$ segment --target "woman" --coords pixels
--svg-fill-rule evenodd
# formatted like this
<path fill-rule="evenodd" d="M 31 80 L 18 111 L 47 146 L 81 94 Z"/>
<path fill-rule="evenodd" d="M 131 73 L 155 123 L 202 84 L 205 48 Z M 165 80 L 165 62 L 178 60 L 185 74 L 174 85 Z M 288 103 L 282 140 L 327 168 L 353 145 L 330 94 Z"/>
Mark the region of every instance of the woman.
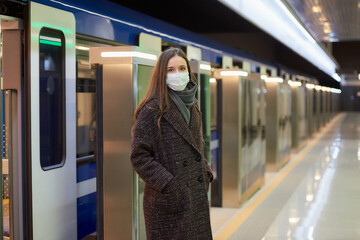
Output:
<path fill-rule="evenodd" d="M 178 48 L 169 48 L 161 54 L 155 67 L 148 91 L 144 100 L 135 111 L 132 141 L 131 161 L 135 170 L 145 182 L 144 197 L 144 211 L 147 239 L 164 239 L 168 240 L 179 239 L 184 240 L 199 239 L 203 240 L 212 239 L 207 192 L 209 184 L 212 180 L 212 175 L 204 157 L 204 144 L 202 136 L 202 128 L 201 115 L 195 95 L 197 90 L 197 85 L 194 81 L 194 77 L 190 70 L 189 63 L 183 51 Z"/>

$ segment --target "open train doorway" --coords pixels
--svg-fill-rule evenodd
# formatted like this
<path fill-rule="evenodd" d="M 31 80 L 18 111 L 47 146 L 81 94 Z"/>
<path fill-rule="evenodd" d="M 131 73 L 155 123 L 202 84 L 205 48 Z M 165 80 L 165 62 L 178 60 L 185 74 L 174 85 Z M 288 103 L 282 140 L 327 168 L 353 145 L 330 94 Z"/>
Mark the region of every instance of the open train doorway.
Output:
<path fill-rule="evenodd" d="M 222 80 L 220 79 L 210 78 L 211 105 L 211 120 L 210 118 L 211 134 L 210 150 L 211 158 L 211 168 L 213 172 L 214 176 L 214 180 L 211 184 L 211 207 L 222 207 L 222 155 L 221 151 L 222 135 Z"/>

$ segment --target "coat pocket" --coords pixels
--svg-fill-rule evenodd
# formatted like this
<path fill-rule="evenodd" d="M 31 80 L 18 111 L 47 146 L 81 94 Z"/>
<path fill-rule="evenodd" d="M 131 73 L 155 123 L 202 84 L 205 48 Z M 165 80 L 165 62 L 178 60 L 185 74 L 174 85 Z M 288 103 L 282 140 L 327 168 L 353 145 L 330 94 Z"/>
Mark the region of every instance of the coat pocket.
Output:
<path fill-rule="evenodd" d="M 186 208 L 188 195 L 181 186 L 177 179 L 175 179 L 174 183 L 163 193 L 158 193 L 155 200 L 155 204 L 157 208 L 159 211 L 171 213 L 177 213 L 182 212 Z"/>

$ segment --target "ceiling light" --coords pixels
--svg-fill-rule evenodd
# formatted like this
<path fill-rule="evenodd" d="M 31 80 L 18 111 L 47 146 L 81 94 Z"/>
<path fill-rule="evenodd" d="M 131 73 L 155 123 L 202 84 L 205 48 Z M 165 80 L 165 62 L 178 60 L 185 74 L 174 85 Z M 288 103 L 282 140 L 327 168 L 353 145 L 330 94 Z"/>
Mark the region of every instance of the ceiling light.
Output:
<path fill-rule="evenodd" d="M 290 86 L 297 87 L 302 85 L 301 82 L 295 81 L 293 81 L 289 80 L 288 83 Z"/>
<path fill-rule="evenodd" d="M 332 76 L 336 81 L 341 82 L 341 77 L 336 73 L 335 72 Z"/>
<path fill-rule="evenodd" d="M 342 90 L 333 88 L 332 87 L 331 92 L 334 93 L 340 94 L 342 92 L 340 91 Z"/>
<path fill-rule="evenodd" d="M 222 76 L 246 76 L 244 77 L 248 76 L 248 73 L 244 71 L 221 71 L 220 74 Z"/>
<path fill-rule="evenodd" d="M 320 17 L 319 20 L 320 22 L 324 22 L 328 20 L 327 19 L 326 17 Z"/>
<path fill-rule="evenodd" d="M 360 81 L 360 74 L 358 74 L 358 78 Z"/>
<path fill-rule="evenodd" d="M 293 217 L 289 218 L 289 223 L 293 223 L 293 224 L 298 222 L 299 220 L 299 218 L 298 218 Z"/>
<path fill-rule="evenodd" d="M 89 47 L 79 46 L 75 46 L 76 49 L 85 51 L 89 51 Z"/>
<path fill-rule="evenodd" d="M 292 21 L 305 36 L 314 44 L 316 43 L 316 42 L 312 36 L 309 33 L 299 22 L 289 10 L 284 4 L 281 0 L 276 0 L 276 1 L 278 4 L 288 16 Z"/>
<path fill-rule="evenodd" d="M 327 34 L 331 33 L 331 29 L 329 28 L 324 28 L 324 33 Z"/>
<path fill-rule="evenodd" d="M 304 58 L 309 60 L 313 64 L 330 76 L 336 71 L 337 64 L 329 55 L 316 41 L 305 28 L 303 24 L 288 7 L 285 0 L 275 0 L 271 1 L 261 0 L 217 0 L 233 10 L 244 18 L 258 26 L 263 30 L 299 54 Z M 258 14 L 254 14 L 255 11 Z"/>
<path fill-rule="evenodd" d="M 322 11 L 320 6 L 313 6 L 312 9 L 313 12 L 317 13 Z"/>
<path fill-rule="evenodd" d="M 306 87 L 309 89 L 314 89 L 315 87 L 315 85 L 313 84 L 306 84 Z"/>
<path fill-rule="evenodd" d="M 282 78 L 274 77 L 269 77 L 265 79 L 265 82 L 270 83 L 270 82 L 275 83 L 283 83 L 283 79 Z"/>
<path fill-rule="evenodd" d="M 101 55 L 103 57 L 136 57 L 151 60 L 156 60 L 158 56 L 151 54 L 139 52 L 102 52 Z"/>
<path fill-rule="evenodd" d="M 317 90 L 321 90 L 321 86 L 320 85 L 316 85 L 315 88 Z"/>
<path fill-rule="evenodd" d="M 211 65 L 207 64 L 200 64 L 200 69 L 207 70 L 211 70 Z"/>
<path fill-rule="evenodd" d="M 265 80 L 267 77 L 267 75 L 261 75 L 261 79 Z M 360 74 L 359 75 L 360 77 Z M 360 81 L 360 78 L 359 79 Z"/>
<path fill-rule="evenodd" d="M 210 79 L 210 83 L 216 83 L 216 79 L 214 78 L 210 78 L 209 81 Z"/>
<path fill-rule="evenodd" d="M 311 202 L 314 198 L 315 197 L 311 194 L 309 194 L 306 196 L 306 200 L 309 202 Z"/>

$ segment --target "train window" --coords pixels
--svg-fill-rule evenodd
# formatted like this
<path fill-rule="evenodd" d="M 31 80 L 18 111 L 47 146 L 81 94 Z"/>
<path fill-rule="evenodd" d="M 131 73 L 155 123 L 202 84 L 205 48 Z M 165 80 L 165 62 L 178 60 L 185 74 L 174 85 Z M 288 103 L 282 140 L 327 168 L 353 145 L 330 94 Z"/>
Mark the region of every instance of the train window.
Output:
<path fill-rule="evenodd" d="M 66 137 L 65 130 L 65 76 L 64 66 L 65 52 L 64 36 L 62 32 L 44 27 L 40 32 L 39 42 L 40 62 L 39 84 L 40 92 L 40 160 L 41 166 L 44 170 L 48 170 L 63 166 L 65 161 L 65 141 Z"/>

